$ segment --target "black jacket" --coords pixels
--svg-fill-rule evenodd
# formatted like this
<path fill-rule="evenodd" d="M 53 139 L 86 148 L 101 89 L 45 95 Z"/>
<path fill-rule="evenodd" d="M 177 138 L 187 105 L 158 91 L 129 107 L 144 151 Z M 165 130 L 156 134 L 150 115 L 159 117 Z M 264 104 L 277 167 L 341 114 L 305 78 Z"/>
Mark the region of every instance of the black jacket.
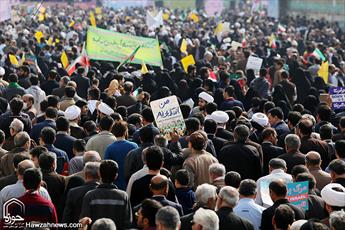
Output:
<path fill-rule="evenodd" d="M 70 159 L 72 159 L 74 157 L 73 152 L 73 144 L 76 139 L 76 138 L 71 136 L 64 133 L 58 133 L 56 136 L 56 138 L 54 144 L 55 147 L 62 150 L 66 152 L 69 158 Z"/>
<path fill-rule="evenodd" d="M 219 154 L 220 151 L 225 145 L 228 141 L 225 139 L 218 137 L 213 134 L 207 134 L 208 139 L 211 140 L 214 146 L 216 153 L 217 154 Z"/>
<path fill-rule="evenodd" d="M 238 216 L 234 213 L 232 208 L 228 207 L 222 207 L 216 212 L 219 218 L 219 230 L 227 230 L 231 229 L 242 230 L 254 230 L 254 226 L 248 221 L 245 219 Z"/>
<path fill-rule="evenodd" d="M 92 190 L 96 188 L 99 184 L 95 182 L 90 182 L 80 186 L 72 189 L 68 192 L 65 207 L 63 214 L 62 222 L 67 223 L 77 223 L 79 220 L 80 215 L 81 211 L 81 206 L 84 196 L 87 192 Z"/>
<path fill-rule="evenodd" d="M 261 225 L 261 229 L 266 230 L 272 230 L 274 229 L 272 225 L 272 219 L 274 215 L 276 209 L 282 204 L 286 204 L 292 208 L 295 214 L 295 220 L 297 220 L 304 219 L 305 217 L 304 211 L 298 207 L 292 204 L 291 205 L 287 199 L 281 199 L 276 201 L 275 201 L 273 205 L 265 210 L 263 211 L 262 216 Z"/>
<path fill-rule="evenodd" d="M 235 143 L 233 144 L 229 144 L 223 147 L 219 153 L 218 156 L 219 163 L 222 163 L 225 167 L 227 172 L 230 171 L 234 171 L 239 172 L 243 179 L 251 179 L 256 180 L 261 177 L 262 173 L 262 169 L 260 155 L 257 149 L 253 146 L 248 144 L 242 143 Z"/>
<path fill-rule="evenodd" d="M 287 166 L 287 173 L 290 174 L 292 169 L 295 165 L 305 165 L 305 155 L 300 152 L 292 152 L 288 153 L 285 153 L 279 156 L 279 158 L 283 159 L 286 162 Z"/>
<path fill-rule="evenodd" d="M 95 189 L 86 193 L 83 199 L 82 208 L 80 218 L 86 217 L 90 217 L 94 223 L 97 219 L 104 218 L 108 218 L 114 221 L 116 225 L 117 229 L 123 230 L 129 228 L 132 221 L 131 206 L 126 192 L 120 190 L 113 184 L 101 184 Z"/>
<path fill-rule="evenodd" d="M 87 93 L 88 89 L 90 86 L 90 82 L 89 78 L 83 77 L 85 76 L 81 76 L 77 75 L 79 76 L 72 77 L 72 80 L 76 82 L 77 86 L 77 88 L 76 90 L 78 95 L 83 98 L 86 99 L 87 97 Z"/>
<path fill-rule="evenodd" d="M 264 175 L 270 174 L 269 173 L 269 161 L 274 158 L 276 158 L 281 155 L 285 152 L 283 148 L 276 146 L 275 146 L 270 142 L 264 142 L 260 145 L 262 146 L 263 154 L 263 171 Z"/>
<path fill-rule="evenodd" d="M 178 211 L 180 216 L 183 216 L 183 211 L 182 206 L 178 203 L 173 202 L 168 200 L 165 196 L 153 196 L 150 198 L 157 201 L 164 206 L 170 206 L 174 208 Z"/>
<path fill-rule="evenodd" d="M 23 122 L 24 126 L 24 131 L 28 132 L 29 134 L 32 127 L 32 123 L 28 115 L 22 112 L 21 111 L 19 115 L 15 115 L 10 111 L 5 113 L 0 116 L 0 128 L 3 132 L 4 131 L 6 137 L 10 137 L 10 129 L 9 127 L 14 118 L 16 118 Z"/>

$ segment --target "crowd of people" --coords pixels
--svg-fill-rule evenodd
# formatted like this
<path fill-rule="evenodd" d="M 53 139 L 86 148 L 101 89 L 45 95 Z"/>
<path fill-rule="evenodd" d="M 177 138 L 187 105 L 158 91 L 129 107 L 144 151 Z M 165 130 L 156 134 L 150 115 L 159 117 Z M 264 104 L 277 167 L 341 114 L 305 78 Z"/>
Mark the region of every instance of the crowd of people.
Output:
<path fill-rule="evenodd" d="M 89 12 L 75 7 L 45 7 L 44 18 L 39 20 L 32 14 L 15 22 L 8 20 L 0 23 L 0 208 L 2 228 L 21 223 L 8 222 L 9 216 L 22 216 L 24 223 L 82 223 L 72 227 L 95 229 L 193 230 L 244 229 L 266 230 L 275 229 L 322 229 L 343 230 L 345 225 L 345 110 L 333 109 L 331 96 L 319 97 L 328 93 L 330 88 L 345 86 L 345 34 L 338 24 L 321 19 L 315 20 L 302 16 L 277 19 L 267 17 L 265 12 L 253 12 L 247 3 L 241 3 L 238 7 L 224 10 L 218 17 L 208 17 L 202 10 L 193 13 L 197 19 L 189 17 L 189 11 L 163 9 L 167 16 L 162 26 L 152 29 L 145 24 L 146 8 L 135 8 L 116 10 L 103 8 L 96 17 L 97 27 L 144 37 L 157 37 L 161 45 L 163 68 L 148 65 L 149 73 L 141 73 L 141 65 L 129 64 L 116 68 L 120 63 L 90 60 L 91 66 L 79 65 L 70 77 L 61 62 L 62 52 L 66 52 L 70 63 L 81 55 L 89 20 Z M 177 95 L 186 128 L 183 136 L 171 131 L 169 141 L 156 126 L 150 101 Z M 308 181 L 307 210 L 289 202 L 287 183 Z M 327 82 L 318 74 L 323 61 L 314 53 L 315 48 L 319 50 L 329 63 Z M 261 57 L 263 61 L 260 71 L 245 68 L 250 56 Z M 191 54 L 196 63 L 183 70 L 180 59 Z M 5 205 L 15 197 L 26 206 L 24 210 Z M 216 34 L 215 30 L 220 22 L 230 22 L 229 30 Z M 187 41 L 187 51 L 180 50 L 182 40 Z M 55 229 L 58 227 L 38 228 L 22 225 L 27 229 Z M 232 41 L 241 43 L 240 47 L 231 47 Z M 41 30 L 43 37 L 38 38 L 34 35 Z M 24 11 L 17 9 L 19 16 Z"/>

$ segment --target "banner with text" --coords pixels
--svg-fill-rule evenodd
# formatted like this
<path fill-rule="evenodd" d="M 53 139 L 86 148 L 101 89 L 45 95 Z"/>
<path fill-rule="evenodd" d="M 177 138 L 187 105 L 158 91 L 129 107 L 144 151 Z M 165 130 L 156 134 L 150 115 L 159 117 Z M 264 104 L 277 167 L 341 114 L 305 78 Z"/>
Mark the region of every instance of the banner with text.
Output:
<path fill-rule="evenodd" d="M 345 108 L 345 87 L 332 87 L 329 89 L 329 93 L 332 99 L 332 108 L 335 110 L 344 110 Z"/>
<path fill-rule="evenodd" d="M 90 59 L 99 60 L 112 61 L 123 62 L 140 44 L 140 48 L 133 59 L 132 63 L 138 64 L 142 64 L 143 60 L 147 64 L 155 66 L 162 66 L 162 62 L 159 44 L 158 40 L 152 38 L 148 38 L 130 35 L 111 31 L 102 29 L 95 27 L 89 27 L 87 34 L 87 47 L 86 47 L 88 56 Z"/>
<path fill-rule="evenodd" d="M 185 124 L 180 108 L 178 101 L 176 96 L 171 96 L 169 97 L 168 97 L 153 101 L 150 104 L 157 126 L 160 130 L 160 131 L 164 136 L 170 140 L 170 132 L 177 131 L 182 136 L 185 129 Z"/>

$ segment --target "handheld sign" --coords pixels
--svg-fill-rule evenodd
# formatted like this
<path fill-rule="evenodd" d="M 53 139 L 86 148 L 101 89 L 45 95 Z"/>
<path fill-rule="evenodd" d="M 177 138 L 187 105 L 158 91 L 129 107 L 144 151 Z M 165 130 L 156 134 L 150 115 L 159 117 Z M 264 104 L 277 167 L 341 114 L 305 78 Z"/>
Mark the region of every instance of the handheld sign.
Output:
<path fill-rule="evenodd" d="M 329 89 L 329 93 L 332 99 L 332 108 L 335 110 L 344 110 L 345 108 L 345 87 L 333 87 Z"/>
<path fill-rule="evenodd" d="M 308 181 L 304 181 L 302 182 L 288 183 L 287 186 L 288 191 L 287 198 L 291 204 L 293 204 L 301 208 L 306 211 L 307 209 L 308 211 L 308 189 L 309 191 L 308 185 Z"/>
<path fill-rule="evenodd" d="M 168 97 L 153 101 L 150 104 L 152 110 L 157 126 L 160 130 L 160 131 L 168 140 L 172 139 L 170 137 L 170 132 L 177 131 L 182 136 L 185 129 L 185 124 L 179 105 L 178 101 L 176 96 L 170 96 Z"/>
<path fill-rule="evenodd" d="M 258 57 L 252 56 L 251 55 L 248 59 L 246 67 L 246 69 L 252 69 L 256 72 L 259 72 L 260 71 L 263 60 L 263 59 Z"/>

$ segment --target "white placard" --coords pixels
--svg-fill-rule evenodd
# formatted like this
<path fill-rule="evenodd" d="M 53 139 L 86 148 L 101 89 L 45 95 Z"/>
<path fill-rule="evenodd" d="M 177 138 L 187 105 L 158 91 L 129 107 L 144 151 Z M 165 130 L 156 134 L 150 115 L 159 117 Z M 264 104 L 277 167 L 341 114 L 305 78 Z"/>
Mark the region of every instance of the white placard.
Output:
<path fill-rule="evenodd" d="M 246 69 L 253 69 L 256 73 L 256 71 L 258 72 L 261 68 L 261 64 L 262 66 L 263 59 L 258 57 L 252 56 L 251 55 L 248 59 L 246 67 Z"/>
<path fill-rule="evenodd" d="M 168 97 L 153 101 L 150 104 L 153 113 L 157 126 L 162 134 L 168 139 L 170 140 L 170 132 L 174 131 L 175 130 L 181 135 L 183 135 L 185 128 L 185 124 L 180 108 L 178 101 L 176 96 L 171 96 L 169 97 Z"/>

